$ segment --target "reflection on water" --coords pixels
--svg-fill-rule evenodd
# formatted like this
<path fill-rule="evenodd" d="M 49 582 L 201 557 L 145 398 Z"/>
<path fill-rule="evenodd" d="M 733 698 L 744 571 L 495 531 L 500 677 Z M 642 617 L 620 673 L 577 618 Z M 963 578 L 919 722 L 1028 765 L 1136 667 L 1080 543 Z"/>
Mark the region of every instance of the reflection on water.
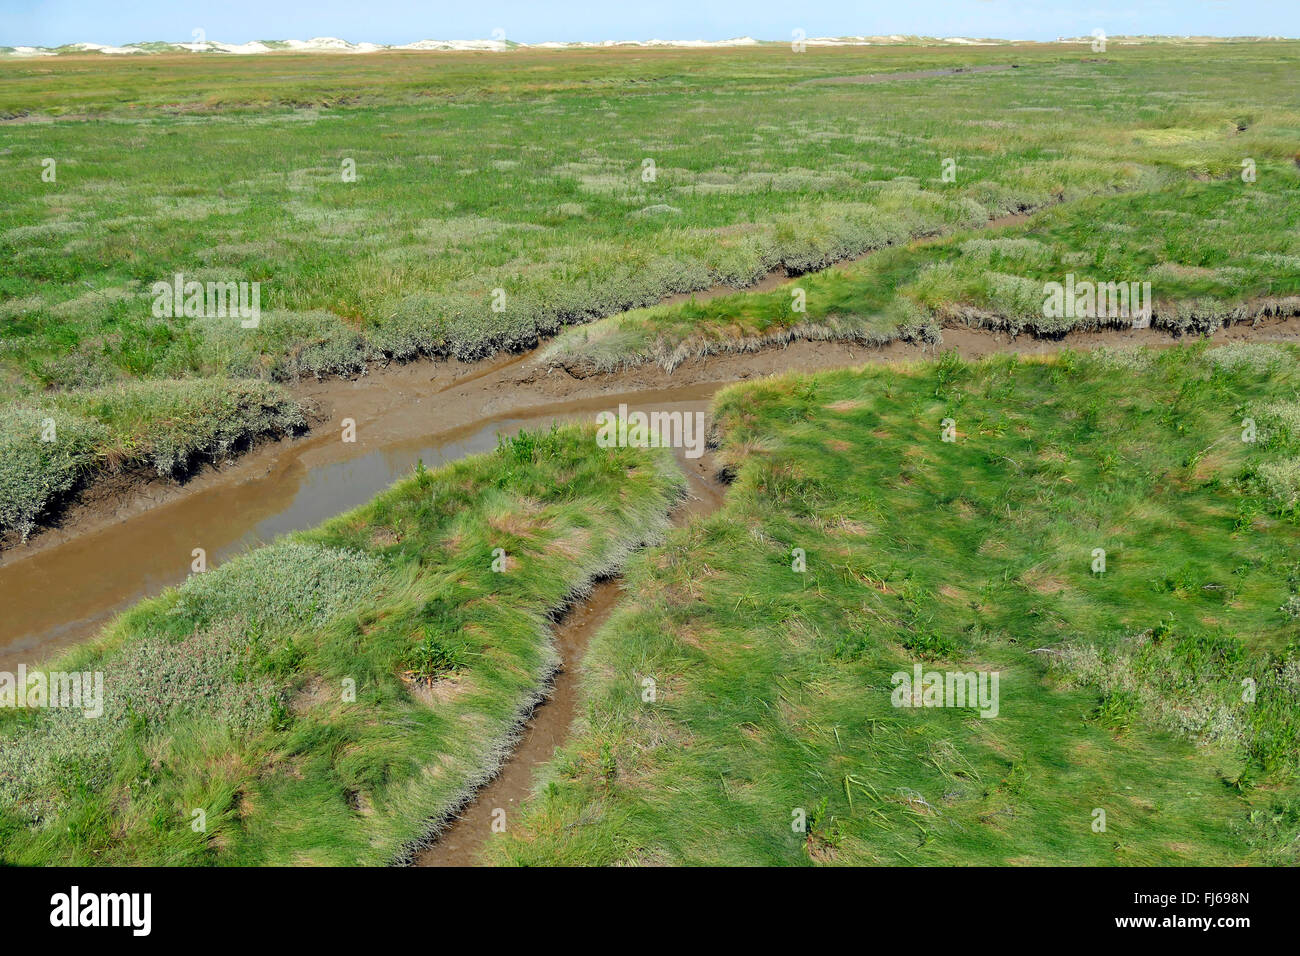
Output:
<path fill-rule="evenodd" d="M 425 441 L 394 445 L 350 460 L 316 467 L 307 472 L 287 506 L 258 522 L 238 539 L 219 551 L 216 556 L 219 561 L 288 532 L 312 527 L 333 516 L 363 504 L 412 470 L 420 460 L 431 469 L 463 457 L 495 448 L 498 434 L 513 434 L 526 424 L 525 420 L 512 419 L 486 426 L 467 438 L 434 445 Z"/>

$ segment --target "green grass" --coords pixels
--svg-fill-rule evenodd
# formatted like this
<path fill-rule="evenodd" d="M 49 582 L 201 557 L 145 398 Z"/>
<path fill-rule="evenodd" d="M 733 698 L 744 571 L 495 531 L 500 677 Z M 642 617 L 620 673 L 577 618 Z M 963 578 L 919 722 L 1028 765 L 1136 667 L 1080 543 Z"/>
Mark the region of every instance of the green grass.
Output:
<path fill-rule="evenodd" d="M 282 386 L 256 380 L 198 378 L 182 380 L 128 381 L 94 388 L 43 395 L 8 408 L 0 422 L 0 534 L 12 529 L 25 539 L 40 519 L 83 482 L 115 469 L 143 466 L 160 475 L 186 475 L 202 458 L 221 459 L 236 454 L 257 438 L 287 434 L 306 425 L 302 407 Z"/>
<path fill-rule="evenodd" d="M 1083 45 L 558 53 L 0 60 L 0 501 L 0 526 L 25 534 L 98 469 L 128 464 L 171 474 L 302 422 L 289 390 L 304 377 L 353 374 L 421 356 L 477 357 L 558 337 L 552 360 L 603 369 L 807 338 L 939 340 L 950 325 L 1058 335 L 1073 327 L 1041 316 L 1045 281 L 1151 281 L 1158 325 L 1189 333 L 1295 309 L 1300 283 L 1297 43 L 1121 46 L 1098 58 Z M 842 863 L 1295 863 L 1299 569 L 1294 557 L 1300 475 L 1296 354 L 1237 347 L 923 365 L 754 383 L 720 397 L 725 456 L 738 479 L 725 508 L 633 563 L 628 601 L 593 644 L 581 732 L 555 761 L 525 823 L 494 848 L 499 862 Z M 597 449 L 590 435 L 566 429 L 407 480 L 362 509 L 223 566 L 131 611 L 68 665 L 106 670 L 111 708 L 103 719 L 0 711 L 0 859 L 16 863 L 381 863 L 396 859 L 492 772 L 555 663 L 547 616 L 658 533 L 682 481 L 665 456 Z M 891 707 L 890 676 L 919 658 L 936 667 L 1002 672 L 1000 716 Z M 149 287 L 180 272 L 192 280 L 261 283 L 262 321 L 154 316 Z M 795 313 L 789 289 L 648 309 L 665 295 L 823 269 L 871 250 L 867 259 L 798 278 L 808 310 Z M 1018 70 L 869 84 L 821 82 L 858 74 L 1014 62 Z M 1028 210 L 1030 221 L 988 232 L 988 221 Z M 497 546 L 516 562 L 505 575 L 490 571 Z M 938 440 L 944 417 L 957 420 L 958 442 Z M 1094 548 L 1107 550 L 1105 574 L 1089 570 Z M 807 551 L 807 572 L 791 570 L 792 548 Z M 1238 440 L 1250 417 L 1260 440 Z"/>
<path fill-rule="evenodd" d="M 423 838 L 495 769 L 556 665 L 550 618 L 598 577 L 618 569 L 631 550 L 658 537 L 684 481 L 667 452 L 597 448 L 593 431 L 570 427 L 519 435 L 492 452 L 431 471 L 422 468 L 360 509 L 226 563 L 124 613 L 94 645 L 74 651 L 51 669 L 104 672 L 105 712 L 95 720 L 69 710 L 0 709 L 0 861 L 21 864 L 380 864 L 392 861 Z M 505 571 L 492 570 L 497 548 L 506 552 Z M 206 828 L 192 829 L 196 809 L 206 813 Z"/>
<path fill-rule="evenodd" d="M 427 55 L 0 59 L 2 122 L 0 230 L 0 407 L 139 379 L 253 378 L 292 383 L 305 376 L 346 375 L 423 355 L 471 357 L 532 346 L 566 328 L 718 283 L 745 287 L 774 268 L 800 273 L 927 235 L 970 229 L 1002 215 L 1062 203 L 1060 218 L 1043 218 L 1050 271 L 1080 259 L 1080 271 L 1138 270 L 1190 299 L 1187 325 L 1203 325 L 1246 293 L 1296 287 L 1294 156 L 1300 109 L 1292 78 L 1300 45 L 1272 42 L 1197 45 L 1195 54 L 1164 44 L 1119 47 L 1099 58 L 1082 45 L 820 48 L 798 55 L 781 45 L 716 51 L 516 51 L 508 55 Z M 1021 323 L 1033 262 L 987 263 L 950 246 L 889 256 L 854 279 L 812 279 L 808 316 L 790 314 L 788 300 L 735 300 L 738 322 L 716 309 L 682 308 L 560 343 L 601 366 L 651 358 L 669 365 L 703 348 L 748 347 L 797 335 L 878 340 L 900 334 L 929 337 L 952 308 L 988 324 Z M 179 273 L 194 281 L 260 282 L 263 322 L 254 330 L 224 318 L 156 318 L 149 288 Z M 1015 62 L 1016 70 L 866 84 L 821 82 L 848 76 Z M 1246 156 L 1258 163 L 1257 184 L 1231 183 Z M 45 159 L 57 162 L 54 182 L 41 178 Z M 1137 231 L 1106 231 L 1108 215 Z"/>
<path fill-rule="evenodd" d="M 1288 161 L 1257 167 L 1257 181 L 1247 184 L 1238 175 L 1205 182 L 1192 179 L 1149 191 L 1088 199 L 1052 206 L 1022 223 L 985 235 L 966 230 L 943 240 L 884 250 L 854 264 L 794 280 L 778 290 L 638 310 L 562 333 L 546 350 L 550 361 L 558 366 L 604 370 L 655 362 L 670 371 L 686 359 L 729 351 L 747 350 L 796 339 L 833 339 L 878 344 L 897 339 L 941 342 L 943 327 L 987 328 L 1052 337 L 1078 329 L 1131 325 L 1126 318 L 1051 317 L 1045 314 L 1045 284 L 1074 276 L 1077 283 L 1150 283 L 1151 325 L 1181 334 L 1212 332 L 1225 325 L 1276 315 L 1300 314 L 1300 169 Z M 804 311 L 795 311 L 794 288 L 802 290 Z"/>
<path fill-rule="evenodd" d="M 267 57 L 194 56 L 190 55 L 111 58 L 94 55 L 35 60 L 0 59 L 0 116 L 123 118 L 148 110 L 185 115 L 295 108 L 373 107 L 411 104 L 442 107 L 493 100 L 509 102 L 575 93 L 620 94 L 628 91 L 741 92 L 849 75 L 960 67 L 978 60 L 996 63 L 1050 64 L 1092 57 L 1084 44 L 1013 44 L 993 50 L 910 46 L 817 49 L 813 55 L 792 55 L 788 44 L 713 50 L 621 50 L 515 51 L 507 57 L 485 52 L 391 53 L 349 57 L 291 53 Z M 1232 44 L 1232 55 L 1252 68 L 1269 63 L 1277 43 Z M 1141 52 L 1173 64 L 1185 58 L 1185 51 L 1144 48 Z"/>
<path fill-rule="evenodd" d="M 533 864 L 1185 864 L 1296 863 L 1300 713 L 1299 529 L 1294 501 L 1271 497 L 1257 476 L 1267 464 L 1293 461 L 1300 350 L 1272 346 L 1182 347 L 1157 352 L 1064 353 L 1052 361 L 955 360 L 775 379 L 729 388 L 716 401 L 723 458 L 736 477 L 723 510 L 678 531 L 633 562 L 624 605 L 595 637 L 584 666 L 585 705 L 577 734 L 546 769 L 521 821 L 491 849 L 494 861 Z M 1000 713 L 983 719 L 967 708 L 894 708 L 891 675 L 918 662 L 933 670 L 1000 672 Z M 801 807 L 811 823 L 806 833 L 792 832 L 792 813 Z M 1256 418 L 1257 442 L 1243 442 L 1243 419 Z M 956 441 L 941 440 L 941 422 L 955 419 Z M 1097 547 L 1107 552 L 1104 573 L 1092 570 Z M 1092 829 L 1096 809 L 1106 811 L 1106 832 Z M 653 703 L 642 698 L 646 677 L 658 687 Z M 796 547 L 806 552 L 806 571 L 792 567 Z"/>

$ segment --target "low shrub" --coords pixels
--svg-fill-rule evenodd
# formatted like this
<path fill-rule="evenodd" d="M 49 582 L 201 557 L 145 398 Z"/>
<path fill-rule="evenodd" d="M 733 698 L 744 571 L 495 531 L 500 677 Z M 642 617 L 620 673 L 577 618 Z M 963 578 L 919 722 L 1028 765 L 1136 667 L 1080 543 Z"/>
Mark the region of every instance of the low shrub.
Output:
<path fill-rule="evenodd" d="M 278 387 L 263 382 L 216 379 L 184 379 L 125 382 L 59 397 L 63 407 L 104 424 L 111 432 L 105 452 L 120 459 L 147 462 L 161 475 L 187 472 L 193 458 L 202 455 L 225 457 L 240 442 L 259 435 L 284 433 L 306 424 L 300 406 Z"/>
<path fill-rule="evenodd" d="M 374 596 L 382 585 L 383 565 L 379 559 L 351 550 L 320 547 L 288 540 L 283 540 L 240 556 L 208 572 L 191 576 L 179 590 L 178 599 L 168 612 L 190 627 L 202 628 L 217 620 L 236 619 L 266 628 L 318 625 L 363 600 Z"/>
<path fill-rule="evenodd" d="M 101 423 L 68 412 L 15 407 L 0 418 L 0 531 L 16 528 L 25 541 L 37 520 L 56 498 L 70 491 L 96 464 L 98 450 L 108 438 L 109 430 Z M 43 440 L 42 435 L 54 435 L 54 440 Z"/>
<path fill-rule="evenodd" d="M 283 434 L 306 425 L 303 410 L 281 387 L 264 382 L 197 379 L 131 381 L 51 395 L 44 406 L 12 406 L 0 422 L 0 532 L 15 528 L 25 539 L 60 496 L 69 493 L 78 483 L 106 466 L 138 462 L 152 467 L 161 475 L 184 474 L 202 456 L 218 458 L 232 454 L 240 444 L 260 436 Z"/>
<path fill-rule="evenodd" d="M 83 709 L 59 708 L 33 712 L 17 723 L 19 732 L 0 732 L 0 806 L 36 822 L 66 806 L 84 791 L 107 784 L 115 756 L 129 749 L 131 739 L 184 716 L 204 716 L 239 735 L 258 730 L 269 722 L 283 693 L 271 678 L 250 673 L 252 647 L 241 625 L 224 619 L 205 630 L 194 632 L 180 639 L 155 638 L 129 643 L 103 671 L 103 714 L 88 718 Z M 34 732 L 22 732 L 27 722 L 35 723 Z"/>

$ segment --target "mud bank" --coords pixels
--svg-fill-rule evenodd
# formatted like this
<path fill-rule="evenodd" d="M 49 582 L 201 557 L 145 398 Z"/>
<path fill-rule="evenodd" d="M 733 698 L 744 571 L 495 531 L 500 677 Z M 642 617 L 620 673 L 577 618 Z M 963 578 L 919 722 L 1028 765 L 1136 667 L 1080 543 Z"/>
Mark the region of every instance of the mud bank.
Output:
<path fill-rule="evenodd" d="M 235 458 L 220 464 L 202 463 L 179 483 L 141 468 L 102 473 L 68 495 L 55 512 L 40 519 L 32 537 L 23 542 L 15 530 L 0 534 L 0 568 L 16 556 L 24 556 L 128 519 L 145 510 L 190 494 L 204 493 L 237 463 Z M 378 367 L 383 389 L 393 389 L 399 402 L 414 394 L 426 396 L 464 387 L 526 361 L 539 352 L 535 349 L 521 353 L 496 355 L 477 361 L 419 359 L 413 362 Z M 656 304 L 671 305 L 689 301 L 704 302 L 738 292 L 767 292 L 801 275 L 778 266 L 744 289 L 722 284 L 664 297 Z M 312 399 L 321 389 L 299 383 L 294 392 L 307 411 L 308 422 L 313 430 L 330 421 Z M 1026 221 L 1028 212 L 991 219 L 983 228 L 996 229 Z M 236 460 L 258 462 L 255 450 L 277 442 L 263 438 L 253 440 L 249 451 Z M 826 268 L 839 267 L 860 261 L 880 250 L 872 249 L 829 264 Z M 349 380 L 330 380 L 325 390 L 332 394 L 345 390 Z M 914 240 L 923 243 L 936 241 L 943 234 L 937 231 Z M 376 381 L 363 375 L 361 381 Z"/>
<path fill-rule="evenodd" d="M 705 402 L 723 385 L 790 371 L 801 372 L 932 358 L 936 347 L 898 341 L 875 347 L 830 341 L 796 341 L 780 347 L 687 360 L 670 374 L 653 364 L 581 378 L 541 362 L 537 351 L 475 363 L 424 360 L 353 381 L 331 380 L 301 385 L 298 396 L 318 403 L 320 423 L 310 436 L 266 444 L 228 466 L 208 471 L 186 485 L 138 490 L 74 527 L 58 529 L 0 557 L 0 667 L 39 660 L 94 633 L 118 611 L 185 578 L 197 547 L 204 550 L 209 566 L 278 535 L 305 528 L 366 501 L 423 460 L 428 467 L 495 447 L 497 433 L 548 425 L 551 420 L 588 417 L 621 404 L 651 410 L 686 402 Z M 1053 341 L 966 328 L 945 329 L 941 349 L 955 349 L 967 359 L 1005 353 L 1044 355 L 1070 348 L 1172 344 L 1178 339 L 1156 328 L 1075 332 Z M 1300 318 L 1226 327 L 1212 338 L 1215 345 L 1237 340 L 1300 341 Z M 344 442 L 343 419 L 355 421 L 355 442 Z"/>
<path fill-rule="evenodd" d="M 591 638 L 616 609 L 622 596 L 619 580 L 611 579 L 598 582 L 589 595 L 571 607 L 556 625 L 555 639 L 561 662 L 545 697 L 533 710 L 522 727 L 518 743 L 495 777 L 477 792 L 453 820 L 440 830 L 431 844 L 414 855 L 414 865 L 436 867 L 474 865 L 493 834 L 493 823 L 502 811 L 508 829 L 518 809 L 531 792 L 535 773 L 570 738 L 580 699 L 580 666 Z M 690 461 L 678 452 L 678 463 L 688 478 L 688 493 L 673 514 L 673 526 L 679 526 L 694 516 L 711 513 L 722 505 L 726 489 L 718 478 L 711 453 Z"/>

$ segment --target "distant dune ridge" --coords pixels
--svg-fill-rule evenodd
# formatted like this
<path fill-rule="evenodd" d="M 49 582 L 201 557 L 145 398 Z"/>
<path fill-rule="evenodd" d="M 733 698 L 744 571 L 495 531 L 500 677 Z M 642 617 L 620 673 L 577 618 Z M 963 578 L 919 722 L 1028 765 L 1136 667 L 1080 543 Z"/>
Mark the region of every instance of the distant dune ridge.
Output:
<path fill-rule="evenodd" d="M 86 42 L 66 44 L 58 47 L 26 46 L 0 46 L 0 56 L 13 58 L 84 54 L 131 55 L 186 53 L 253 55 L 288 52 L 311 52 L 357 54 L 391 51 L 463 51 L 504 52 L 514 49 L 566 49 L 628 47 L 721 48 L 790 43 L 786 39 L 763 41 L 744 36 L 720 40 L 659 40 L 551 41 L 529 44 L 502 39 L 440 40 L 426 39 L 399 45 L 390 45 L 367 42 L 353 43 L 336 37 L 317 37 L 307 40 L 255 40 L 237 44 L 214 41 L 172 43 L 160 41 L 140 42 L 117 46 Z M 913 45 L 982 46 L 1005 45 L 1021 41 L 987 38 L 880 35 L 800 38 L 806 46 Z M 1122 44 L 1185 42 L 1195 43 L 1278 40 L 1284 37 L 1133 36 L 1112 36 L 1107 42 Z M 1092 37 L 1062 37 L 1053 42 L 1069 43 L 1091 42 Z"/>

